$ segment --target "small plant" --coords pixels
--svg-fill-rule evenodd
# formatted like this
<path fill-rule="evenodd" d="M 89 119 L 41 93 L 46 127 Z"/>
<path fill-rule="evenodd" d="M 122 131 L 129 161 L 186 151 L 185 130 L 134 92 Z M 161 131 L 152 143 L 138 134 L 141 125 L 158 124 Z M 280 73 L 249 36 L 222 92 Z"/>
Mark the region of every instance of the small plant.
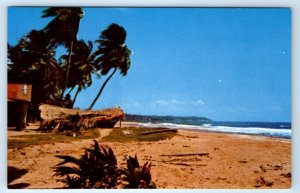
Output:
<path fill-rule="evenodd" d="M 56 173 L 55 176 L 59 176 L 61 177 L 66 176 L 66 178 L 59 181 L 66 183 L 66 188 L 115 188 L 118 184 L 118 177 L 121 175 L 117 167 L 117 161 L 114 153 L 111 148 L 106 149 L 102 146 L 99 146 L 98 142 L 94 140 L 95 143 L 92 148 L 87 148 L 84 154 L 78 159 L 71 156 L 63 156 L 59 155 L 55 156 L 64 160 L 53 168 Z M 65 164 L 71 164 L 74 166 L 65 166 Z"/>
<path fill-rule="evenodd" d="M 79 188 L 97 188 L 102 189 L 125 188 L 156 188 L 155 184 L 151 180 L 151 173 L 150 175 L 151 163 L 146 162 L 141 168 L 138 162 L 137 156 L 133 157 L 126 158 L 127 164 L 127 168 L 122 169 L 118 168 L 117 164 L 117 160 L 112 149 L 109 147 L 106 148 L 102 146 L 100 146 L 98 142 L 94 140 L 94 144 L 92 148 L 87 148 L 84 154 L 79 159 L 71 156 L 55 155 L 59 158 L 64 160 L 52 168 L 55 172 L 54 176 L 64 177 L 66 178 L 58 180 L 66 184 L 66 188 L 70 188 L 74 189 Z"/>
<path fill-rule="evenodd" d="M 127 168 L 123 169 L 122 172 L 125 176 L 124 180 L 128 182 L 128 184 L 124 187 L 127 188 L 156 188 L 156 187 L 155 183 L 151 180 L 151 176 L 150 171 L 151 167 L 151 163 L 147 162 L 143 165 L 143 167 L 140 166 L 136 155 L 133 159 L 133 157 L 129 156 L 128 160 L 126 157 L 127 163 Z"/>

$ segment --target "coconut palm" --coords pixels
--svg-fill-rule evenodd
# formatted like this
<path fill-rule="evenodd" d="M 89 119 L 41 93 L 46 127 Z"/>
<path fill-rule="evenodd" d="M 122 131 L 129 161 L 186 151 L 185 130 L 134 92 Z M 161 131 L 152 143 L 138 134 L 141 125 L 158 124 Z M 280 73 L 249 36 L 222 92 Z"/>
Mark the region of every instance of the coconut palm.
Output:
<path fill-rule="evenodd" d="M 112 72 L 107 78 L 104 82 L 99 91 L 97 95 L 88 109 L 92 109 L 94 105 L 100 96 L 103 90 L 108 82 L 116 72 L 119 68 L 121 75 L 125 76 L 130 67 L 131 62 L 130 57 L 131 52 L 125 44 L 126 32 L 124 28 L 114 23 L 110 25 L 109 24 L 108 28 L 103 31 L 100 36 L 100 40 L 95 41 L 99 43 L 98 49 L 93 55 L 94 59 L 94 63 L 101 75 L 107 75 L 112 69 Z"/>
<path fill-rule="evenodd" d="M 92 73 L 96 71 L 96 70 L 93 65 L 91 55 L 92 50 L 93 46 L 91 41 L 86 42 L 82 40 L 81 40 L 76 43 L 77 45 L 73 50 L 71 57 L 72 57 L 72 61 L 71 61 L 69 70 L 72 75 L 69 78 L 67 86 L 69 88 L 71 88 L 70 93 L 77 86 L 77 90 L 73 100 L 73 104 L 76 100 L 76 98 L 79 92 L 83 89 L 89 87 L 92 83 Z M 63 55 L 60 59 L 63 67 L 63 71 L 67 72 L 68 60 L 69 56 L 67 55 Z"/>
<path fill-rule="evenodd" d="M 52 7 L 43 11 L 42 18 L 51 17 L 55 17 L 43 30 L 48 36 L 50 40 L 51 44 L 58 45 L 63 45 L 67 47 L 69 55 L 65 82 L 62 90 L 61 97 L 62 98 L 65 90 L 67 87 L 69 76 L 69 72 L 71 61 L 72 52 L 75 45 L 77 41 L 77 35 L 79 28 L 80 20 L 84 14 L 82 8 L 78 7 Z"/>
<path fill-rule="evenodd" d="M 42 31 L 32 30 L 32 31 L 20 39 L 19 43 L 15 46 L 8 45 L 8 81 L 14 83 L 25 83 L 32 84 L 33 88 L 32 93 L 32 103 L 36 104 L 44 102 L 55 103 L 61 89 L 61 69 L 54 56 L 55 53 L 53 48 L 48 42 L 47 35 Z"/>

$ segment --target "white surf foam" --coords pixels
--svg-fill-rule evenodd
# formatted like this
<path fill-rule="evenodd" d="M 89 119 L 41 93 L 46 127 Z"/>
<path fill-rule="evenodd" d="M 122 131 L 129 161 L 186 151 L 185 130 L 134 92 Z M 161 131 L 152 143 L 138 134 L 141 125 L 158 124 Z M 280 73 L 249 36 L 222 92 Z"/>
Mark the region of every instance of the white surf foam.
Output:
<path fill-rule="evenodd" d="M 191 125 L 178 124 L 168 123 L 138 123 L 140 126 L 147 127 L 155 128 L 164 127 L 172 129 L 184 129 L 199 130 L 203 130 L 220 132 L 233 133 L 248 134 L 263 135 L 270 136 L 287 138 L 291 138 L 291 129 L 276 129 L 270 128 L 250 127 L 239 127 L 219 126 L 213 126 L 210 124 L 205 124 L 201 126 Z"/>

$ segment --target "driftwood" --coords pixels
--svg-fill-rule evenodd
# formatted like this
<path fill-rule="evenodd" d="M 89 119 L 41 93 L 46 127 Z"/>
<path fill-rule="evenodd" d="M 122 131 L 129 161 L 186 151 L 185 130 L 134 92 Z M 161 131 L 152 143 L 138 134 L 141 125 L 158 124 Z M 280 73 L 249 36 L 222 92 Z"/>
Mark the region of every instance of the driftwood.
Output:
<path fill-rule="evenodd" d="M 175 165 L 187 166 L 191 166 L 189 167 L 193 166 L 191 164 L 181 163 L 175 163 L 164 161 L 162 161 L 163 163 Z"/>
<path fill-rule="evenodd" d="M 142 135 L 148 135 L 157 133 L 170 132 L 177 132 L 177 129 L 164 129 L 160 130 L 146 132 L 143 132 Z"/>
<path fill-rule="evenodd" d="M 51 105 L 43 104 L 39 106 L 40 113 L 41 112 L 40 116 L 43 121 L 41 127 L 41 129 L 52 131 L 69 130 L 77 131 L 79 130 L 99 127 L 100 128 L 113 128 L 117 121 L 122 120 L 124 116 L 124 111 L 120 108 L 115 108 L 100 110 L 89 110 L 69 109 Z"/>
<path fill-rule="evenodd" d="M 188 154 L 163 154 L 159 156 L 209 156 L 209 153 L 192 153 Z"/>
<path fill-rule="evenodd" d="M 204 167 L 208 165 L 206 164 L 193 164 L 181 163 L 183 162 L 176 163 L 169 161 L 163 161 L 165 160 L 161 161 L 162 163 L 174 165 L 189 166 L 190 167 L 195 166 L 200 167 Z"/>
<path fill-rule="evenodd" d="M 257 180 L 257 185 L 254 186 L 257 188 L 263 186 L 269 186 L 267 187 L 273 186 L 273 182 L 270 182 L 266 180 L 262 177 L 259 177 L 261 178 Z"/>

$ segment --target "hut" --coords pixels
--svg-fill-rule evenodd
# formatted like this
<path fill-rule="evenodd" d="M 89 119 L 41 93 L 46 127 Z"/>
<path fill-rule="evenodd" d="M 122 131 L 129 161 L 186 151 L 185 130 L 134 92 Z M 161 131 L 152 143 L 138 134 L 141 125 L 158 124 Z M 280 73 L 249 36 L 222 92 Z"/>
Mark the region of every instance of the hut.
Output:
<path fill-rule="evenodd" d="M 15 129 L 20 131 L 25 129 L 26 128 L 27 120 L 27 115 L 28 107 L 31 101 L 31 97 L 32 85 L 24 84 L 8 84 L 7 89 L 8 111 L 7 115 L 8 119 L 8 126 L 11 127 L 15 127 L 17 128 Z"/>

